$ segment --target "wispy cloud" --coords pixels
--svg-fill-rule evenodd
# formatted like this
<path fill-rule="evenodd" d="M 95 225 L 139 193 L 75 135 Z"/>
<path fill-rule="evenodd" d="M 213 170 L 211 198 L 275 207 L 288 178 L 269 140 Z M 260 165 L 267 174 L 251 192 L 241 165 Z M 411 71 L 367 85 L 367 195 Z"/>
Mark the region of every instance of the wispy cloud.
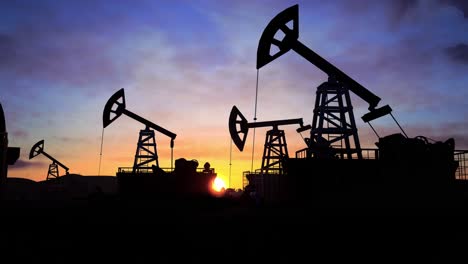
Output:
<path fill-rule="evenodd" d="M 9 170 L 17 170 L 35 168 L 40 168 L 46 166 L 46 163 L 39 161 L 33 161 L 21 159 L 18 159 L 15 163 L 14 165 L 9 166 Z"/>
<path fill-rule="evenodd" d="M 157 1 L 82 1 L 76 2 L 30 1 L 26 2 L 4 2 L 0 11 L 0 73 L 1 99 L 4 106 L 11 142 L 27 151 L 38 139 L 45 138 L 48 150 L 71 168 L 85 174 L 96 174 L 102 125 L 102 111 L 107 99 L 118 89 L 125 88 L 128 109 L 176 133 L 176 153 L 192 158 L 219 158 L 216 164 L 228 158 L 229 134 L 227 128 L 227 119 L 232 105 L 237 105 L 249 120 L 253 119 L 256 77 L 255 63 L 258 41 L 265 26 L 277 13 L 297 2 L 291 1 L 204 1 L 195 3 L 184 1 L 161 2 Z M 382 98 L 382 104 L 389 103 L 409 131 L 442 138 L 454 135 L 463 147 L 468 128 L 464 126 L 454 128 L 454 124 L 462 123 L 468 114 L 464 100 L 468 81 L 466 74 L 468 31 L 465 1 L 440 0 L 418 1 L 318 1 L 299 1 L 300 41 L 315 51 Z M 312 120 L 316 87 L 328 77 L 307 61 L 291 51 L 260 70 L 257 117 L 261 120 L 270 120 L 302 117 L 307 124 Z M 126 161 L 132 162 L 139 130 L 143 125 L 126 117 L 122 117 L 106 129 L 104 145 L 106 164 L 101 172 L 111 174 Z M 374 139 L 358 118 L 367 109 L 366 102 L 353 96 L 352 100 L 363 140 L 372 146 Z M 157 135 L 163 162 L 167 163 L 169 152 L 167 137 Z M 251 156 L 246 153 L 237 153 L 235 163 L 247 164 Z M 34 166 L 25 161 L 19 161 L 19 166 L 32 175 Z M 291 133 L 290 148 L 302 146 L 299 138 Z M 255 158 L 260 158 L 263 142 L 259 139 Z"/>
<path fill-rule="evenodd" d="M 468 64 L 468 45 L 464 43 L 459 43 L 459 44 L 449 47 L 446 48 L 445 51 L 448 57 L 453 61 L 460 64 Z"/>
<path fill-rule="evenodd" d="M 28 131 L 18 129 L 14 131 L 13 130 L 12 134 L 15 138 L 19 138 L 24 139 L 28 137 L 29 135 Z"/>
<path fill-rule="evenodd" d="M 440 0 L 441 3 L 453 6 L 458 9 L 462 12 L 465 18 L 468 18 L 468 2 L 464 0 Z"/>

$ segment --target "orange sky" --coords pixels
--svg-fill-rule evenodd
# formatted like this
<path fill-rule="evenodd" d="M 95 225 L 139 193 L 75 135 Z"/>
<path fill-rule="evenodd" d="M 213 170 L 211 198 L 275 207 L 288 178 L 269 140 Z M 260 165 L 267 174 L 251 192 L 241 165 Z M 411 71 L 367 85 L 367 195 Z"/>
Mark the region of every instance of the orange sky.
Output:
<path fill-rule="evenodd" d="M 39 140 L 45 139 L 45 151 L 70 168 L 70 173 L 97 176 L 101 141 L 103 108 L 109 97 L 121 88 L 125 89 L 127 109 L 177 134 L 174 151 L 174 158 L 198 159 L 200 167 L 208 161 L 225 182 L 229 183 L 230 136 L 227 122 L 232 106 L 236 105 L 249 121 L 253 121 L 256 77 L 256 55 L 259 38 L 269 21 L 279 12 L 296 3 L 272 2 L 267 5 L 263 1 L 131 2 L 116 5 L 100 2 L 91 5 L 83 2 L 42 1 L 34 5 L 3 4 L 6 8 L 1 8 L 0 51 L 0 100 L 4 109 L 10 146 L 21 147 L 21 158 L 9 171 L 9 176 L 41 180 L 46 178 L 49 161 L 43 156 L 28 160 L 29 149 Z M 299 1 L 299 40 L 381 98 L 380 106 L 390 104 L 393 113 L 410 137 L 422 135 L 441 141 L 454 137 L 457 150 L 468 148 L 467 68 L 468 64 L 468 20 L 457 7 L 448 5 L 443 1 L 420 1 L 409 9 L 397 1 L 369 1 L 364 8 L 340 1 L 330 2 Z M 291 50 L 260 70 L 257 121 L 300 118 L 308 125 L 312 120 L 316 88 L 327 79 L 326 74 Z M 119 167 L 132 165 L 139 131 L 144 126 L 123 115 L 105 129 L 101 175 L 114 175 Z M 250 131 L 243 153 L 233 147 L 232 158 L 231 187 L 242 188 L 242 172 L 251 168 L 252 135 Z M 351 95 L 362 148 L 373 147 L 377 138 L 360 117 L 367 112 L 367 104 L 355 95 Z M 160 166 L 170 167 L 169 138 L 156 132 Z M 285 128 L 290 156 L 305 146 L 294 125 Z M 266 128 L 260 128 L 257 132 L 253 169 L 260 167 Z M 394 122 L 387 118 L 372 124 L 382 136 L 399 131 Z"/>
<path fill-rule="evenodd" d="M 242 188 L 242 178 L 243 172 L 250 169 L 252 165 L 252 152 L 253 128 L 249 132 L 244 150 L 240 152 L 233 143 L 232 148 L 232 160 L 231 175 L 229 179 L 230 137 L 226 123 L 226 128 L 210 128 L 205 131 L 200 131 L 195 135 L 179 133 L 175 141 L 174 154 L 174 160 L 179 158 L 192 159 L 198 160 L 201 169 L 205 162 L 209 162 L 211 166 L 227 185 L 233 188 Z M 106 128 L 104 134 L 103 150 L 101 168 L 101 175 L 107 175 L 114 176 L 119 167 L 132 167 L 139 129 L 144 127 L 126 116 L 122 116 Z M 52 144 L 45 139 L 45 151 L 70 168 L 70 172 L 85 175 L 98 175 L 99 161 L 100 136 L 93 139 L 85 141 L 70 148 L 68 153 L 58 145 L 54 139 Z M 49 161 L 45 156 L 40 155 L 30 161 L 37 165 L 18 170 L 12 169 L 9 174 L 10 177 L 24 177 L 39 181 L 46 178 Z M 164 168 L 170 168 L 170 139 L 157 132 L 155 133 L 160 166 Z M 305 147 L 302 138 L 295 130 L 298 126 L 292 125 L 283 127 L 286 133 L 289 155 L 294 158 L 296 151 Z M 256 128 L 255 152 L 253 166 L 254 170 L 260 169 L 266 130 L 271 128 Z M 60 168 L 61 175 L 65 172 Z"/>

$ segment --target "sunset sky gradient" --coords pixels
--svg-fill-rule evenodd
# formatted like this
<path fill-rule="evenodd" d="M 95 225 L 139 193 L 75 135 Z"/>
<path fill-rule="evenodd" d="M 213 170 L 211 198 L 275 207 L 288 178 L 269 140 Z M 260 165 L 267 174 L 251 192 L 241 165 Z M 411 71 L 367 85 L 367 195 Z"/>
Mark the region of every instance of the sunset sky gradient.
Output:
<path fill-rule="evenodd" d="M 2 1 L 0 9 L 0 100 L 5 112 L 10 146 L 21 147 L 21 158 L 9 170 L 9 176 L 45 180 L 49 162 L 43 155 L 28 161 L 29 150 L 38 140 L 45 139 L 45 150 L 70 168 L 70 172 L 85 175 L 98 175 L 103 107 L 112 94 L 121 88 L 125 89 L 127 109 L 177 134 L 174 151 L 175 158 L 197 159 L 202 167 L 207 160 L 229 185 L 230 136 L 228 129 L 228 118 L 232 106 L 236 105 L 249 120 L 253 121 L 256 77 L 256 52 L 259 39 L 268 22 L 278 13 L 291 5 L 299 4 L 299 40 L 383 99 L 379 105 L 389 104 L 394 110 L 394 114 L 410 137 L 421 135 L 443 141 L 454 136 L 457 149 L 468 149 L 468 5 L 466 1 L 446 0 L 404 1 L 178 1 Z M 326 75 L 294 52 L 291 51 L 260 70 L 257 117 L 259 121 L 302 117 L 307 125 L 312 119 L 316 87 L 326 79 Z M 139 130 L 145 126 L 123 115 L 105 129 L 101 175 L 115 175 L 117 167 L 132 166 Z M 251 168 L 252 148 L 251 132 L 243 153 L 233 146 L 231 187 L 240 188 L 242 172 Z M 367 110 L 367 104 L 353 94 L 352 99 L 362 147 L 375 147 L 376 136 L 360 118 Z M 161 167 L 170 167 L 170 139 L 156 132 Z M 285 127 L 290 157 L 305 145 L 293 126 Z M 256 129 L 254 169 L 259 169 L 266 129 Z M 381 135 L 397 132 L 398 128 L 391 119 L 385 117 L 372 124 Z"/>

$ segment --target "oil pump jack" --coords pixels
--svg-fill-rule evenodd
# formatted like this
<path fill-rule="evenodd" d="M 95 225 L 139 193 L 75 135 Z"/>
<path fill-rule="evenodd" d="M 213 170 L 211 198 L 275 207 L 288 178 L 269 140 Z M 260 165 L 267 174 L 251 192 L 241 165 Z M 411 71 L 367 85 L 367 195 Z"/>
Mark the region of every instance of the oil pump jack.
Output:
<path fill-rule="evenodd" d="M 291 186 L 295 186 L 294 193 L 310 193 L 306 186 L 315 186 L 317 192 L 327 189 L 335 191 L 341 188 L 358 190 L 353 193 L 361 194 L 373 189 L 382 190 L 390 197 L 387 201 L 395 201 L 395 190 L 408 194 L 400 197 L 430 197 L 435 193 L 446 193 L 454 188 L 455 175 L 459 162 L 454 159 L 455 141 L 451 138 L 444 142 L 430 143 L 426 137 L 420 136 L 409 138 L 392 114 L 392 108 L 387 105 L 377 108 L 381 99 L 299 41 L 298 4 L 284 10 L 271 20 L 263 32 L 258 45 L 256 66 L 258 70 L 282 55 L 292 50 L 327 74 L 329 79 L 317 88 L 314 112 L 309 138 L 305 140 L 307 145 L 305 159 L 286 159 L 285 165 L 289 179 L 293 177 Z M 379 139 L 373 160 L 363 157 L 350 98 L 350 91 L 367 102 L 369 112 L 361 117 L 364 122 L 368 123 Z M 369 122 L 389 114 L 403 133 L 380 137 Z M 369 188 L 370 183 L 377 184 Z"/>
<path fill-rule="evenodd" d="M 243 151 L 249 128 L 272 127 L 272 129 L 267 131 L 265 141 L 262 159 L 261 174 L 283 174 L 283 165 L 282 163 L 284 158 L 288 157 L 287 145 L 284 130 L 277 129 L 280 126 L 297 124 L 300 125 L 299 131 L 310 129 L 310 125 L 304 127 L 302 118 L 295 119 L 277 120 L 249 123 L 236 106 L 233 106 L 229 119 L 229 129 L 231 137 L 234 143 L 240 151 Z"/>
<path fill-rule="evenodd" d="M 159 164 L 154 131 L 155 130 L 171 138 L 170 146 L 171 148 L 171 170 L 173 165 L 173 154 L 174 140 L 177 135 L 126 109 L 124 89 L 122 88 L 112 95 L 105 106 L 103 114 L 103 128 L 105 128 L 123 114 L 145 125 L 145 129 L 140 130 L 134 162 L 132 172 L 132 174 L 147 172 L 151 169 L 150 165 L 154 162 L 158 168 Z"/>
<path fill-rule="evenodd" d="M 41 140 L 35 144 L 31 149 L 29 157 L 29 159 L 31 159 L 39 155 L 40 154 L 42 154 L 51 160 L 52 162 L 49 166 L 48 173 L 46 179 L 47 180 L 49 180 L 53 178 L 58 178 L 59 176 L 59 171 L 58 166 L 62 167 L 66 172 L 67 176 L 69 173 L 69 168 L 60 162 L 44 151 L 44 140 Z"/>
<path fill-rule="evenodd" d="M 197 170 L 198 165 L 198 161 L 194 160 L 187 160 L 183 158 L 177 159 L 173 164 L 173 151 L 176 134 L 171 132 L 136 114 L 126 109 L 126 102 L 123 88 L 112 95 L 105 106 L 103 114 L 103 128 L 105 128 L 123 114 L 145 125 L 145 129 L 140 130 L 133 167 L 131 173 L 124 168 L 120 168 L 116 174 L 118 182 L 119 193 L 127 197 L 159 197 L 159 195 L 166 195 L 170 196 L 181 194 L 208 193 L 211 189 L 211 184 L 217 176 L 213 169 L 202 172 Z M 155 135 L 155 130 L 167 136 L 171 139 L 170 143 L 171 153 L 171 170 L 169 173 L 161 169 L 159 165 Z"/>
<path fill-rule="evenodd" d="M 353 158 L 362 159 L 362 153 L 350 97 L 350 91 L 368 103 L 370 112 L 366 115 L 365 123 L 390 113 L 392 109 L 387 105 L 380 108 L 376 108 L 381 99 L 306 46 L 298 40 L 299 34 L 298 5 L 294 5 L 279 13 L 266 27 L 260 39 L 257 52 L 257 69 L 261 68 L 287 52 L 293 50 L 308 61 L 316 66 L 328 75 L 328 81 L 324 82 L 317 88 L 314 112 L 307 152 L 307 157 L 328 157 L 338 153 L 343 158 L 351 159 Z M 281 40 L 274 38 L 279 30 L 285 35 Z M 272 47 L 277 47 L 277 52 L 272 54 Z M 339 149 L 336 143 L 340 143 Z M 289 23 L 293 28 L 288 27 Z"/>
<path fill-rule="evenodd" d="M 7 134 L 5 119 L 2 105 L 0 103 L 0 193 L 2 193 L 2 190 L 5 185 L 7 177 L 8 169 L 8 165 L 12 165 L 16 162 L 19 157 L 20 152 L 20 148 L 16 147 L 8 147 L 8 132 Z"/>

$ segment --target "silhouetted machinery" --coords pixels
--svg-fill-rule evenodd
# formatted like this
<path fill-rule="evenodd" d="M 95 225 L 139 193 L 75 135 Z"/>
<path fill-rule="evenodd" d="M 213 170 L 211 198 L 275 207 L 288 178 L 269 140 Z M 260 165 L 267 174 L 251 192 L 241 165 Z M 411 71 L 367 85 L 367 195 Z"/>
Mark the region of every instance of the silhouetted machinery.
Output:
<path fill-rule="evenodd" d="M 299 41 L 298 4 L 279 13 L 268 25 L 261 36 L 257 53 L 257 69 L 259 69 L 292 49 L 300 55 L 323 71 L 328 75 L 328 80 L 320 85 L 317 89 L 313 119 L 307 156 L 328 156 L 330 151 L 340 151 L 344 157 L 350 159 L 354 156 L 362 160 L 362 154 L 350 97 L 350 91 L 368 103 L 370 112 L 366 116 L 366 123 L 391 112 L 391 108 L 388 105 L 378 109 L 376 107 L 381 99 L 310 49 Z M 284 36 L 281 40 L 275 38 L 280 30 Z M 340 143 L 340 150 L 336 143 Z M 276 49 L 276 53 L 270 54 Z M 331 147 L 324 151 L 325 147 Z M 292 25 L 290 29 L 287 24 Z"/>
<path fill-rule="evenodd" d="M 123 114 L 145 125 L 145 129 L 141 130 L 139 136 L 132 172 L 133 174 L 138 173 L 152 171 L 152 165 L 159 167 L 158 157 L 154 130 L 155 130 L 171 138 L 170 146 L 171 148 L 171 168 L 172 168 L 174 140 L 177 135 L 161 127 L 146 119 L 141 117 L 126 109 L 124 89 L 122 88 L 113 95 L 111 97 L 106 104 L 103 113 L 103 127 L 105 128 Z"/>
<path fill-rule="evenodd" d="M 8 147 L 8 132 L 7 134 L 5 119 L 2 105 L 0 103 L 0 192 L 1 192 L 6 182 L 8 170 L 8 165 L 12 165 L 16 162 L 19 157 L 20 153 L 20 148 L 16 147 Z"/>
<path fill-rule="evenodd" d="M 44 140 L 41 140 L 35 144 L 31 149 L 29 157 L 29 159 L 31 159 L 39 155 L 40 154 L 42 154 L 51 160 L 52 162 L 49 166 L 48 173 L 46 179 L 47 180 L 49 180 L 53 178 L 57 178 L 60 176 L 58 166 L 62 167 L 65 171 L 68 176 L 69 172 L 69 168 L 60 162 L 44 151 Z"/>
<path fill-rule="evenodd" d="M 103 128 L 107 127 L 120 116 L 124 114 L 145 125 L 145 129 L 140 131 L 133 167 L 128 169 L 124 167 L 120 167 L 117 173 L 119 193 L 129 197 L 147 197 L 170 196 L 176 194 L 207 194 L 210 190 L 210 183 L 214 182 L 216 175 L 213 168 L 209 171 L 202 171 L 198 168 L 198 161 L 181 158 L 175 161 L 175 168 L 173 168 L 173 151 L 175 134 L 141 117 L 126 109 L 124 89 L 119 89 L 108 101 L 105 106 L 103 114 Z M 155 130 L 167 136 L 171 139 L 170 145 L 171 149 L 171 169 L 169 172 L 162 169 L 159 165 L 154 129 Z"/>
<path fill-rule="evenodd" d="M 289 158 L 285 164 L 287 174 L 295 179 L 295 187 L 306 186 L 323 186 L 325 182 L 332 186 L 351 184 L 355 187 L 358 182 L 365 184 L 378 181 L 385 182 L 385 186 L 399 187 L 392 190 L 400 190 L 405 186 L 413 191 L 424 184 L 426 190 L 433 190 L 442 183 L 447 183 L 455 180 L 455 172 L 457 168 L 457 163 L 454 159 L 454 140 L 450 139 L 445 142 L 430 143 L 428 139 L 422 136 L 412 138 L 408 137 L 391 113 L 392 109 L 388 105 L 377 108 L 380 98 L 371 92 L 299 41 L 298 4 L 286 9 L 273 18 L 265 29 L 260 39 L 257 54 L 257 69 L 261 68 L 292 49 L 308 61 L 316 66 L 328 75 L 328 80 L 317 87 L 315 105 L 310 135 L 306 140 L 308 147 L 296 154 L 306 159 L 293 159 Z M 350 98 L 350 91 L 368 103 L 368 113 L 362 116 L 362 120 L 369 124 L 379 138 L 373 159 L 363 157 Z M 388 114 L 391 116 L 401 130 L 403 134 L 399 133 L 381 138 L 369 122 Z"/>
<path fill-rule="evenodd" d="M 238 109 L 236 106 L 233 106 L 229 119 L 229 129 L 231 137 L 234 143 L 240 151 L 243 151 L 249 129 L 249 128 L 272 127 L 272 129 L 267 131 L 265 141 L 262 159 L 261 174 L 283 174 L 283 167 L 282 163 L 284 158 L 289 157 L 288 152 L 285 134 L 283 130 L 278 129 L 279 126 L 290 125 L 300 125 L 299 131 L 310 129 L 310 125 L 304 127 L 302 118 L 294 119 L 278 120 L 248 123 L 246 119 Z"/>

